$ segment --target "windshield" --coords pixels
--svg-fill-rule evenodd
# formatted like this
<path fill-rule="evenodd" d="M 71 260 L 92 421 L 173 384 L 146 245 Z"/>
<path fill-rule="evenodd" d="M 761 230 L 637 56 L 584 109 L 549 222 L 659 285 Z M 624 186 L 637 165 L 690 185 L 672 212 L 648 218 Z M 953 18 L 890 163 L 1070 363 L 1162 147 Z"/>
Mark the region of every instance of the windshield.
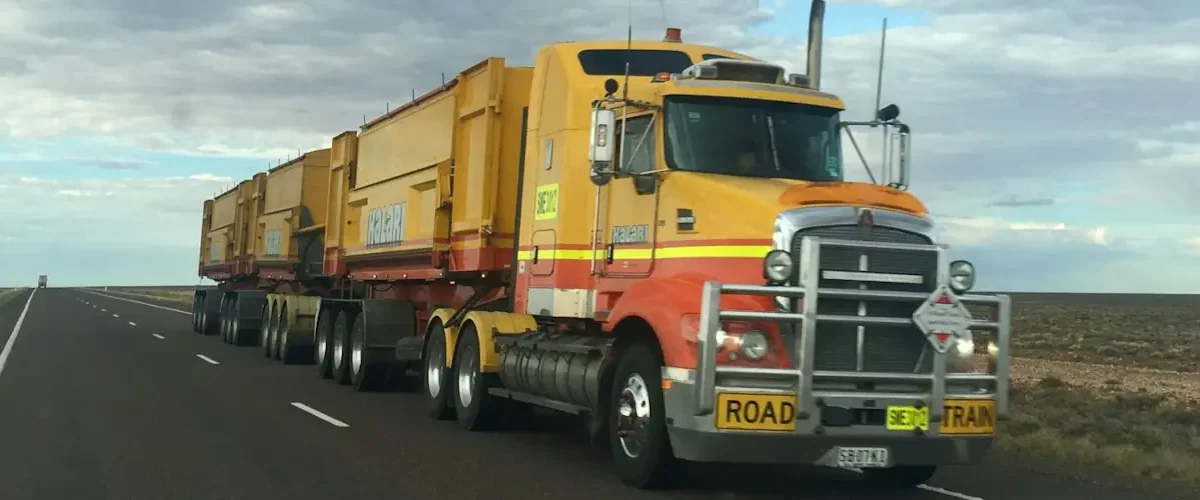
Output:
<path fill-rule="evenodd" d="M 684 96 L 668 98 L 666 105 L 666 160 L 671 169 L 753 177 L 780 178 L 813 181 L 843 181 L 838 110 L 808 105 L 737 98 Z"/>

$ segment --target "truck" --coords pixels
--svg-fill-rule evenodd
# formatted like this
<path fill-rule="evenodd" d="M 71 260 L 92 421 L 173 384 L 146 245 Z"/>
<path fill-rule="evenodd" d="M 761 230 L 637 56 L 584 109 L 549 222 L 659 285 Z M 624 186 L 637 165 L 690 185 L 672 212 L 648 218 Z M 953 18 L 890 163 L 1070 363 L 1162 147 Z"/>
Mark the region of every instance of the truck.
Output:
<path fill-rule="evenodd" d="M 48 285 L 48 276 L 44 274 L 43 275 L 39 275 L 37 288 L 46 288 Z"/>
<path fill-rule="evenodd" d="M 860 470 L 867 482 L 897 488 L 918 486 L 943 465 L 977 462 L 994 443 L 997 422 L 1008 417 L 1009 297 L 971 292 L 977 276 L 971 262 L 950 259 L 948 246 L 936 241 L 929 209 L 908 190 L 911 132 L 895 105 L 876 107 L 870 121 L 844 121 L 844 101 L 820 87 L 823 1 L 814 0 L 810 16 L 807 69 L 802 75 L 734 51 L 683 42 L 681 29 L 669 28 L 663 40 L 574 41 L 543 45 L 528 68 L 493 56 L 462 71 L 438 88 L 331 140 L 331 144 L 241 182 L 203 205 L 199 274 L 219 284 L 193 293 L 193 330 L 234 345 L 258 347 L 269 361 L 315 365 L 316 376 L 362 391 L 419 390 L 423 414 L 477 432 L 521 422 L 534 406 L 577 415 L 594 438 L 609 443 L 615 476 L 634 488 L 669 487 L 676 468 L 689 462 L 812 464 Z M 842 134 L 848 137 L 870 173 L 851 128 L 882 129 L 889 143 L 879 181 L 850 182 L 843 171 Z"/>

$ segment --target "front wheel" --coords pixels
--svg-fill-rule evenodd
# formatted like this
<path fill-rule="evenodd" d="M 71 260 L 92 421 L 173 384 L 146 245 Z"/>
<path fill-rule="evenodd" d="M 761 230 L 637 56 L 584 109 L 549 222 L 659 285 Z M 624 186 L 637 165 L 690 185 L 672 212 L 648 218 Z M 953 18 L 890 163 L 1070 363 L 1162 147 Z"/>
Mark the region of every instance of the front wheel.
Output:
<path fill-rule="evenodd" d="M 913 488 L 926 482 L 933 476 L 937 469 L 935 466 L 898 466 L 889 468 L 863 468 L 862 472 L 868 484 L 875 487 L 893 489 L 906 489 Z"/>
<path fill-rule="evenodd" d="M 653 489 L 667 487 L 669 477 L 675 472 L 678 462 L 673 454 L 666 431 L 663 397 L 661 385 L 661 371 L 662 363 L 657 355 L 644 343 L 636 343 L 629 346 L 620 357 L 613 380 L 608 407 L 609 415 L 607 428 L 616 471 L 623 483 L 641 489 Z"/>

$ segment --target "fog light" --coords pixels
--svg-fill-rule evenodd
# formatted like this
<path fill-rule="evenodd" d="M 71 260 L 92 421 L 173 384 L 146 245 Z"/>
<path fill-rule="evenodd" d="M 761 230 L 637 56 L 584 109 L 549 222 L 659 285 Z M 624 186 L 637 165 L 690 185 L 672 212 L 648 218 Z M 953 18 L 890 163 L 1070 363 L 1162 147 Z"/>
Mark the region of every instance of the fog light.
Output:
<path fill-rule="evenodd" d="M 950 285 L 955 293 L 964 293 L 970 290 L 973 286 L 975 282 L 975 271 L 973 266 L 970 262 L 963 260 L 953 261 L 949 266 Z"/>
<path fill-rule="evenodd" d="M 740 352 L 749 359 L 757 361 L 765 357 L 769 349 L 768 339 L 766 338 L 765 334 L 757 330 L 751 330 L 740 335 Z"/>
<path fill-rule="evenodd" d="M 771 250 L 764 258 L 764 278 L 773 282 L 786 282 L 791 278 L 793 271 L 793 262 L 789 252 L 782 250 Z"/>

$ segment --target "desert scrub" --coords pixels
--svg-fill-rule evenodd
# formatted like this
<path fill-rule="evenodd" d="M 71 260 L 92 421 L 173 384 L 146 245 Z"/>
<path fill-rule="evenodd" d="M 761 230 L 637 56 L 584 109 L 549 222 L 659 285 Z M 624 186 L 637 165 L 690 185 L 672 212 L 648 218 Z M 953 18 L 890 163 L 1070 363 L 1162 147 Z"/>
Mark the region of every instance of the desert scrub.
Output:
<path fill-rule="evenodd" d="M 1124 302 L 1110 299 L 1101 304 L 1078 301 L 1065 301 L 1061 303 L 1017 299 L 1014 304 L 1011 344 L 1014 356 L 1082 362 L 1134 365 L 1159 369 L 1191 372 L 1200 368 L 1200 308 L 1193 304 L 1169 303 L 1156 303 L 1153 296 L 1132 296 Z"/>
<path fill-rule="evenodd" d="M 1144 392 L 1096 391 L 1068 384 L 1051 376 L 1035 384 L 1014 387 L 1012 391 L 1012 418 L 1001 425 L 998 446 L 1002 450 L 1030 457 L 1055 459 L 1070 463 L 1104 467 L 1125 474 L 1183 483 L 1200 488 L 1200 408 L 1175 406 L 1167 403 L 1165 397 Z"/>

